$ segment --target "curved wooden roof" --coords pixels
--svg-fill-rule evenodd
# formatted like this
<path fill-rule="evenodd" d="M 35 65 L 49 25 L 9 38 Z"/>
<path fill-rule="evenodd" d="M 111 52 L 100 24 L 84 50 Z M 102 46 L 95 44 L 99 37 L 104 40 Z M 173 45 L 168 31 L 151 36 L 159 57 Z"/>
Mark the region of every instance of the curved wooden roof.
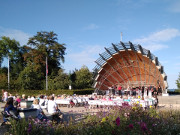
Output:
<path fill-rule="evenodd" d="M 158 60 L 158 58 L 151 53 L 150 50 L 147 50 L 141 47 L 141 45 L 135 45 L 130 42 L 126 43 L 121 42 L 118 44 L 112 44 L 112 47 L 108 48 L 105 48 L 105 52 L 101 54 L 98 54 L 101 56 L 94 62 L 97 64 L 93 70 L 94 70 L 94 85 L 93 83 L 94 88 L 98 89 L 99 90 L 106 90 L 113 85 L 120 85 L 126 88 L 127 87 L 148 86 L 153 86 L 158 88 L 159 84 L 164 91 L 168 86 L 167 80 L 167 76 L 164 71 L 163 67 Z"/>

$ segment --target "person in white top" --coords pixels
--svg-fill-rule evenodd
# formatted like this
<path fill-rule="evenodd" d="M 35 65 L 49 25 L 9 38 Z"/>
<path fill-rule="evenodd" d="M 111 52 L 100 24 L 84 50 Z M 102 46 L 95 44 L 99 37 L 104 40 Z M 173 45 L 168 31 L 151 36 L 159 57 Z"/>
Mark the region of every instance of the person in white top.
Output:
<path fill-rule="evenodd" d="M 32 103 L 31 108 L 34 108 L 38 110 L 37 113 L 37 115 L 42 112 L 42 110 L 39 104 L 38 98 L 37 100 L 36 98 L 33 102 L 33 105 Z"/>
<path fill-rule="evenodd" d="M 44 120 L 47 120 L 47 118 L 39 104 L 39 100 L 37 99 L 36 98 L 33 102 L 33 105 L 32 103 L 31 108 L 33 108 L 37 109 L 37 114 L 36 115 L 38 119 L 42 120 L 46 119 Z"/>
<path fill-rule="evenodd" d="M 51 114 L 55 114 L 57 112 L 58 108 L 58 107 L 55 101 L 54 102 L 54 97 L 52 96 L 49 97 L 48 106 L 48 113 Z"/>
<path fill-rule="evenodd" d="M 144 92 L 144 98 L 148 97 L 147 96 L 147 87 L 145 87 Z"/>
<path fill-rule="evenodd" d="M 153 88 L 149 89 L 148 93 L 148 97 L 151 98 L 152 98 L 152 94 Z"/>
<path fill-rule="evenodd" d="M 2 92 L 3 90 L 3 101 L 6 102 L 8 98 L 8 92 L 3 89 Z"/>
<path fill-rule="evenodd" d="M 39 104 L 42 109 L 46 109 L 47 107 L 47 102 L 45 98 L 44 100 L 44 95 L 41 95 L 39 100 Z"/>
<path fill-rule="evenodd" d="M 31 97 L 29 96 L 28 95 L 27 101 L 31 101 Z"/>
<path fill-rule="evenodd" d="M 58 123 L 61 121 L 62 115 L 61 111 L 59 110 L 57 105 L 55 101 L 54 102 L 54 97 L 52 96 L 49 97 L 48 105 L 47 110 L 48 108 L 48 112 L 51 116 L 52 114 L 52 120 L 56 121 Z"/>

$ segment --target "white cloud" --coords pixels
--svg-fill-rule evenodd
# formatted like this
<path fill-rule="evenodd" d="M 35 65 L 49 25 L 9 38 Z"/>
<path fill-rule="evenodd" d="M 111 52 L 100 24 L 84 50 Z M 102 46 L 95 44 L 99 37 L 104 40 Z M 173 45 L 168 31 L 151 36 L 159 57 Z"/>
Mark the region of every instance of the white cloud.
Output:
<path fill-rule="evenodd" d="M 176 37 L 180 36 L 180 31 L 178 29 L 174 29 L 173 28 L 169 29 L 165 29 L 157 32 L 155 32 L 150 35 L 146 37 L 134 40 L 133 42 L 140 44 L 146 47 L 146 48 L 151 50 L 152 52 L 160 50 L 167 48 L 168 48 L 168 46 L 161 43 L 161 42 L 165 42 L 170 40 Z"/>
<path fill-rule="evenodd" d="M 80 51 L 81 49 L 81 51 L 74 53 L 75 52 L 68 54 L 67 53 L 67 58 L 68 56 L 67 60 L 69 59 L 74 63 L 76 63 L 76 66 L 82 67 L 80 66 L 85 65 L 91 68 L 93 68 L 92 65 L 96 66 L 95 65 L 95 62 L 93 62 L 97 59 L 98 55 L 102 50 L 103 49 L 102 46 L 98 45 L 84 45 L 83 49 L 81 45 L 79 48 Z"/>
<path fill-rule="evenodd" d="M 176 1 L 170 6 L 169 10 L 172 12 L 176 13 L 180 13 L 180 1 L 178 0 Z"/>
<path fill-rule="evenodd" d="M 98 29 L 100 27 L 98 26 L 97 25 L 92 23 L 92 24 L 87 25 L 89 26 L 84 27 L 84 30 L 91 30 Z"/>
<path fill-rule="evenodd" d="M 175 66 L 180 66 L 180 63 L 176 63 Z"/>
<path fill-rule="evenodd" d="M 29 37 L 31 37 L 31 35 L 20 30 L 12 29 L 8 29 L 1 27 L 0 28 L 0 36 L 6 36 L 12 38 L 10 39 L 15 39 L 15 40 L 20 42 L 20 45 L 23 45 L 27 44 Z"/>
<path fill-rule="evenodd" d="M 146 49 L 150 50 L 152 52 L 158 51 L 169 47 L 167 45 L 157 44 L 153 43 L 153 44 L 146 45 L 145 48 Z"/>
<path fill-rule="evenodd" d="M 161 65 L 162 63 L 163 65 L 168 63 L 168 61 L 161 61 Z"/>
<path fill-rule="evenodd" d="M 139 39 L 136 39 L 135 42 L 145 43 L 150 42 L 157 42 L 166 41 L 170 40 L 175 37 L 180 36 L 180 31 L 177 29 L 164 29 L 166 30 L 162 30 L 158 32 L 153 33 L 147 37 Z"/>

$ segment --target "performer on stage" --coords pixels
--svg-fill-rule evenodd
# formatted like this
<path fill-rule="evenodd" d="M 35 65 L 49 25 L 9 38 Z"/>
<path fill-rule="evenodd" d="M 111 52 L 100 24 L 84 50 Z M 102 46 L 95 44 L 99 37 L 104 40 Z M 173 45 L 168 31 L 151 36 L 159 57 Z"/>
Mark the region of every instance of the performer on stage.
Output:
<path fill-rule="evenodd" d="M 149 88 L 145 87 L 144 92 L 144 98 L 148 97 L 147 96 L 147 89 Z"/>

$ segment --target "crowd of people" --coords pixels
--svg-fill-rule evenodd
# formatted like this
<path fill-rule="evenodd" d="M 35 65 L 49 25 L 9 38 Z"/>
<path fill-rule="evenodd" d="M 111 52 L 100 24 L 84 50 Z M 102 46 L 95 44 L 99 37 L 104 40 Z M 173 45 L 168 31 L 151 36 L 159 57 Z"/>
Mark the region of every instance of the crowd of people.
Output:
<path fill-rule="evenodd" d="M 18 112 L 22 110 L 21 103 L 23 101 L 31 101 L 33 102 L 30 108 L 31 109 L 36 109 L 37 114 L 36 115 L 38 119 L 42 120 L 46 120 L 48 119 L 46 115 L 48 115 L 47 114 L 53 118 L 51 119 L 55 121 L 58 123 L 61 121 L 62 117 L 62 113 L 58 107 L 58 106 L 54 100 L 54 95 L 48 96 L 48 97 L 43 95 L 35 97 L 34 96 L 30 97 L 29 95 L 27 99 L 24 93 L 22 96 L 17 95 L 13 96 L 12 94 L 8 94 L 8 92 L 4 90 L 2 90 L 2 97 L 1 101 L 5 103 L 4 110 L 2 113 L 3 115 L 3 120 L 4 120 L 3 124 L 7 122 L 8 120 L 7 118 L 11 116 L 16 117 L 17 119 L 21 117 L 18 114 Z M 7 94 L 4 94 L 5 93 Z"/>
<path fill-rule="evenodd" d="M 56 121 L 60 121 L 62 117 L 62 113 L 58 107 L 57 101 L 65 100 L 69 102 L 70 107 L 73 107 L 77 105 L 88 105 L 88 101 L 92 100 L 111 101 L 120 99 L 126 101 L 133 99 L 141 99 L 143 100 L 147 98 L 156 98 L 157 103 L 156 101 L 155 107 L 157 107 L 158 101 L 158 97 L 157 99 L 158 92 L 155 88 L 151 87 L 137 87 L 130 90 L 123 90 L 123 88 L 119 86 L 117 87 L 112 87 L 112 88 L 109 93 L 106 93 L 106 95 L 99 95 L 95 94 L 89 95 L 75 95 L 77 94 L 71 95 L 64 95 L 66 94 L 61 95 L 57 95 L 57 96 L 53 94 L 51 96 L 41 95 L 34 97 L 36 96 L 27 96 L 24 94 L 21 96 L 17 95 L 13 96 L 13 95 L 4 90 L 2 90 L 2 102 L 5 102 L 4 111 L 6 114 L 10 115 L 10 110 L 16 110 L 18 113 L 19 108 L 21 108 L 21 102 L 24 101 L 31 101 L 33 102 L 31 106 L 31 108 L 37 109 L 37 118 L 41 120 L 44 119 L 48 119 L 46 115 L 51 115 Z M 4 122 L 6 122 L 6 120 L 4 117 Z"/>
<path fill-rule="evenodd" d="M 141 88 L 141 86 L 137 87 L 129 87 L 126 89 L 125 89 L 121 86 L 119 85 L 115 86 L 117 85 L 113 85 L 113 86 L 109 88 L 108 92 L 114 95 L 117 94 L 121 95 L 121 96 L 125 94 L 127 95 L 131 95 L 135 96 L 137 95 L 141 96 L 139 95 L 144 96 L 153 96 L 162 95 L 162 90 L 160 86 L 157 87 L 159 88 L 156 88 L 151 86 L 147 87 L 142 86 Z"/>

